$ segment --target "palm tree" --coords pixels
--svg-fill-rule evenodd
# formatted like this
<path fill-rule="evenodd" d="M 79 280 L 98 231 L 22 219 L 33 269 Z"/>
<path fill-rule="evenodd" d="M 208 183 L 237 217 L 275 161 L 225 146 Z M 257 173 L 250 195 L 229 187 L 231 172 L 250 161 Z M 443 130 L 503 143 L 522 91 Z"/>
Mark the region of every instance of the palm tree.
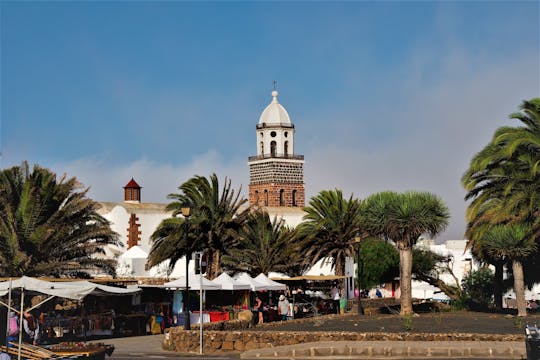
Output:
<path fill-rule="evenodd" d="M 535 98 L 529 101 L 524 101 L 521 106 L 521 112 L 511 114 L 510 118 L 519 120 L 524 126 L 512 127 L 505 126 L 497 129 L 491 142 L 473 158 L 469 168 L 462 178 L 462 182 L 467 192 L 466 199 L 471 201 L 469 208 L 468 221 L 477 221 L 477 216 L 486 202 L 498 199 L 504 202 L 506 210 L 493 218 L 492 222 L 510 221 L 515 222 L 525 221 L 532 224 L 532 233 L 539 237 L 540 233 L 540 166 L 540 98 Z"/>
<path fill-rule="evenodd" d="M 449 212 L 443 201 L 437 196 L 427 192 L 419 192 L 411 191 L 403 193 L 392 192 L 388 191 L 374 194 L 370 196 L 362 203 L 361 218 L 361 227 L 368 235 L 393 241 L 396 245 L 400 256 L 401 315 L 407 315 L 412 313 L 411 277 L 412 270 L 412 249 L 421 235 L 435 236 L 448 226 Z"/>
<path fill-rule="evenodd" d="M 267 274 L 272 271 L 284 273 L 288 275 L 297 275 L 298 265 L 301 261 L 301 256 L 296 247 L 293 241 L 295 232 L 284 226 L 284 221 L 276 218 L 270 220 L 269 214 L 262 210 L 257 210 L 249 215 L 244 225 L 238 232 L 238 243 L 232 248 L 228 250 L 229 254 L 223 256 L 222 260 L 223 268 L 228 271 L 233 272 L 247 272 L 252 276 L 256 276 L 261 273 Z"/>
<path fill-rule="evenodd" d="M 187 223 L 184 218 L 174 217 L 163 220 L 151 236 L 153 244 L 147 260 L 147 269 L 168 260 L 168 268 L 169 274 L 173 270 L 178 260 L 187 255 L 188 259 L 193 252 L 202 250 L 199 243 L 193 240 L 193 235 L 187 227 Z"/>
<path fill-rule="evenodd" d="M 497 225 L 491 228 L 485 235 L 486 242 L 485 244 L 487 252 L 496 258 L 505 259 L 512 261 L 512 269 L 514 280 L 514 290 L 517 302 L 518 316 L 526 316 L 525 287 L 523 265 L 524 260 L 536 251 L 538 245 L 530 235 L 530 227 L 523 224 L 515 224 L 513 225 Z"/>
<path fill-rule="evenodd" d="M 480 205 L 477 209 L 467 208 L 467 219 L 470 219 L 467 226 L 466 235 L 468 239 L 466 248 L 471 250 L 473 257 L 479 262 L 483 264 L 492 264 L 495 268 L 493 292 L 495 307 L 500 310 L 502 309 L 502 300 L 504 291 L 503 278 L 506 261 L 500 258 L 495 257 L 490 253 L 486 251 L 486 234 L 497 221 L 495 220 L 502 212 L 501 207 L 502 201 L 497 198 L 491 198 Z M 474 210 L 474 216 L 472 215 Z"/>
<path fill-rule="evenodd" d="M 298 232 L 304 251 L 305 264 L 311 266 L 321 259 L 328 258 L 332 260 L 332 267 L 337 275 L 345 275 L 345 258 L 355 256 L 355 247 L 354 238 L 359 229 L 360 202 L 351 195 L 348 199 L 343 198 L 342 190 L 324 190 L 310 200 L 309 205 L 304 208 L 306 214 L 298 228 Z"/>
<path fill-rule="evenodd" d="M 484 236 L 496 224 L 527 224 L 531 226 L 530 236 L 536 239 L 540 238 L 540 98 L 536 98 L 529 101 L 524 101 L 521 105 L 521 112 L 514 113 L 509 116 L 522 122 L 522 126 L 514 127 L 505 126 L 497 129 L 490 143 L 483 148 L 472 160 L 469 168 L 462 178 L 463 185 L 467 191 L 466 199 L 471 201 L 467 210 L 467 235 L 469 239 L 468 245 L 477 259 L 485 260 L 497 266 L 496 277 L 496 284 L 501 282 L 502 273 L 501 268 L 501 261 L 496 259 L 491 261 L 485 257 L 479 256 L 486 247 Z M 496 291 L 495 298 L 498 306 L 501 305 L 501 291 Z"/>
<path fill-rule="evenodd" d="M 75 178 L 59 177 L 49 170 L 36 165 L 31 169 L 26 161 L 21 165 L 0 171 L 0 272 L 5 276 L 37 275 L 60 276 L 88 276 L 93 272 L 104 271 L 113 275 L 116 261 L 100 258 L 105 246 L 110 244 L 119 245 L 118 235 L 111 230 L 109 222 L 97 213 L 98 204 L 85 196 L 87 192 Z"/>
<path fill-rule="evenodd" d="M 151 237 L 153 242 L 147 266 L 154 266 L 167 259 L 171 260 L 170 269 L 174 268 L 175 260 L 184 255 L 189 254 L 193 251 L 205 251 L 208 260 L 207 275 L 211 280 L 221 272 L 220 262 L 222 254 L 227 253 L 228 249 L 234 245 L 236 233 L 242 225 L 247 215 L 248 208 L 241 207 L 247 200 L 240 197 L 240 191 L 236 192 L 231 188 L 231 181 L 226 179 L 221 189 L 216 174 L 212 174 L 209 179 L 202 176 L 195 176 L 179 186 L 180 193 L 171 193 L 167 197 L 174 200 L 165 208 L 172 213 L 172 218 L 178 217 L 183 207 L 191 207 L 191 214 L 187 228 L 182 220 L 165 219 Z"/>

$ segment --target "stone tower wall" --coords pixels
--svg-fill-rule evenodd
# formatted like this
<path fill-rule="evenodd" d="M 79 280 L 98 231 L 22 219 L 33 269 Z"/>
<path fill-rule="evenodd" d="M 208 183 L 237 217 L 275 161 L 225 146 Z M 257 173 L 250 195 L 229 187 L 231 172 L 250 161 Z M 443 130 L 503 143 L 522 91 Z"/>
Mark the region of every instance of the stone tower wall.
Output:
<path fill-rule="evenodd" d="M 249 200 L 250 206 L 265 206 L 276 207 L 280 206 L 291 207 L 305 207 L 305 192 L 303 184 L 284 183 L 282 184 L 270 183 L 268 184 L 249 184 Z M 280 204 L 280 193 L 283 189 L 283 202 Z M 268 203 L 265 202 L 265 189 L 268 193 Z M 295 203 L 293 205 L 293 191 L 296 190 Z"/>

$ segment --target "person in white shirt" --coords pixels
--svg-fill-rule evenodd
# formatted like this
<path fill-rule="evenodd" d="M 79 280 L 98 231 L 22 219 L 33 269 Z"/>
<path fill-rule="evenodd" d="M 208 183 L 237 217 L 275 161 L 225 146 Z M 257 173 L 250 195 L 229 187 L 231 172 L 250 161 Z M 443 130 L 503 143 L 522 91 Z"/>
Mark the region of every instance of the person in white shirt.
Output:
<path fill-rule="evenodd" d="M 278 314 L 280 317 L 281 321 L 286 321 L 289 309 L 289 302 L 284 295 L 280 295 L 278 303 Z"/>
<path fill-rule="evenodd" d="M 340 292 L 339 288 L 334 285 L 332 289 L 331 290 L 331 299 L 333 300 L 334 306 L 334 310 L 336 314 L 339 314 L 340 302 Z"/>
<path fill-rule="evenodd" d="M 23 315 L 23 327 L 25 335 L 26 340 L 34 345 L 37 345 L 39 341 L 40 330 L 38 321 L 30 312 L 25 312 Z"/>

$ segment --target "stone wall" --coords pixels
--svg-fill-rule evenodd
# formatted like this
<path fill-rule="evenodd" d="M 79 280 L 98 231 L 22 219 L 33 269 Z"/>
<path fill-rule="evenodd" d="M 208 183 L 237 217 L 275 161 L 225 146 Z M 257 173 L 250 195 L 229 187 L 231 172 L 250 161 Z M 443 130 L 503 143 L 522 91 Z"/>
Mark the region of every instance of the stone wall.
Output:
<path fill-rule="evenodd" d="M 345 332 L 294 332 L 272 331 L 204 331 L 203 336 L 203 349 L 205 354 L 228 352 L 239 352 L 253 349 L 268 348 L 277 346 L 326 341 L 455 341 L 524 341 L 524 335 L 467 334 L 463 333 L 442 334 L 438 333 L 427 334 L 401 333 L 367 333 Z M 184 353 L 199 353 L 199 330 L 186 331 L 180 328 L 172 328 L 166 335 L 163 345 L 164 349 Z"/>

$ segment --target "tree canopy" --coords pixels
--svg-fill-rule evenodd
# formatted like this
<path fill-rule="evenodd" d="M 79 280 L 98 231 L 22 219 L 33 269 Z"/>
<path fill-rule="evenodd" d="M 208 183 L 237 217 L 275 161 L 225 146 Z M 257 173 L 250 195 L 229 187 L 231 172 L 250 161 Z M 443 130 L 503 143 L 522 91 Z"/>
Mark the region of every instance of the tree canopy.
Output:
<path fill-rule="evenodd" d="M 240 191 L 232 190 L 231 181 L 226 178 L 221 188 L 216 174 L 212 174 L 209 178 L 198 176 L 193 177 L 179 186 L 180 193 L 172 193 L 167 196 L 174 201 L 167 205 L 167 210 L 172 211 L 172 219 L 164 219 L 152 236 L 153 245 L 149 255 L 147 266 L 154 266 L 166 260 L 170 261 L 170 271 L 175 267 L 176 260 L 195 251 L 205 252 L 208 260 L 207 275 L 211 280 L 221 272 L 221 255 L 228 252 L 234 245 L 236 241 L 236 234 L 243 224 L 248 213 L 248 208 L 241 206 L 248 200 L 241 198 Z M 184 207 L 189 207 L 191 211 L 187 227 L 183 219 L 176 218 Z"/>
<path fill-rule="evenodd" d="M 500 307 L 501 301 L 502 265 L 511 263 L 515 282 L 514 287 L 518 304 L 518 314 L 523 317 L 526 313 L 523 285 L 527 282 L 523 274 L 533 274 L 533 271 L 523 271 L 523 266 L 535 266 L 535 262 L 530 260 L 538 255 L 537 246 L 540 236 L 540 97 L 522 102 L 519 112 L 511 114 L 510 118 L 520 121 L 520 125 L 515 127 L 503 126 L 496 130 L 492 139 L 471 161 L 469 168 L 462 177 L 462 183 L 467 191 L 466 199 L 470 201 L 467 211 L 467 236 L 469 240 L 469 246 L 477 260 L 490 263 L 496 266 L 495 287 L 497 291 L 495 295 L 496 302 Z M 527 232 L 523 233 L 525 227 Z"/>
<path fill-rule="evenodd" d="M 324 257 L 332 260 L 332 267 L 337 275 L 344 275 L 345 257 L 355 257 L 355 237 L 360 228 L 360 202 L 351 195 L 348 199 L 344 198 L 341 190 L 323 190 L 311 199 L 308 206 L 303 209 L 307 212 L 298 228 L 298 235 L 302 242 L 302 246 L 306 264 L 311 266 Z"/>
<path fill-rule="evenodd" d="M 98 204 L 86 196 L 87 192 L 75 178 L 69 178 L 65 175 L 58 177 L 48 169 L 35 165 L 31 168 L 25 161 L 21 166 L 11 167 L 0 172 L 0 271 L 6 276 L 38 276 L 42 275 L 53 276 L 87 276 L 94 271 L 104 271 L 113 275 L 117 261 L 100 257 L 106 245 L 111 244 L 118 245 L 118 235 L 111 230 L 109 222 L 97 213 Z"/>
<path fill-rule="evenodd" d="M 238 272 L 246 272 L 255 277 L 261 273 L 277 272 L 292 276 L 300 275 L 300 268 L 302 260 L 298 247 L 294 241 L 295 231 L 284 226 L 284 221 L 275 217 L 271 220 L 268 213 L 260 209 L 251 213 L 244 224 L 238 232 L 238 238 L 235 244 L 232 248 L 228 249 L 227 254 L 223 256 L 222 261 L 223 269 L 233 273 Z"/>
<path fill-rule="evenodd" d="M 421 236 L 427 234 L 433 236 L 445 229 L 448 224 L 449 212 L 443 201 L 436 195 L 426 192 L 411 191 L 400 193 L 387 191 L 370 195 L 362 204 L 360 219 L 361 229 L 367 236 L 376 237 L 392 241 L 396 244 L 400 258 L 401 315 L 407 315 L 412 313 L 412 302 L 411 283 L 413 256 L 412 248 Z"/>

